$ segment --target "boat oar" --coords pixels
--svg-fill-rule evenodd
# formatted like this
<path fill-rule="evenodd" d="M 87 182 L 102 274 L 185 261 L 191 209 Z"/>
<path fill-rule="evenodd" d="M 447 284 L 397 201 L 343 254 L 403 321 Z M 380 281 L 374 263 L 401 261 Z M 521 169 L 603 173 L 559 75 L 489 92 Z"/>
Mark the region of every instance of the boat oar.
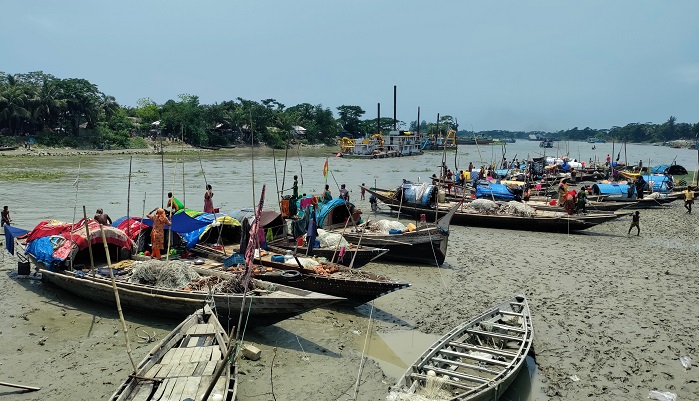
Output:
<path fill-rule="evenodd" d="M 26 390 L 31 391 L 38 391 L 41 389 L 38 387 L 28 386 L 4 382 L 0 382 L 0 385 L 3 386 L 17 388 Z"/>

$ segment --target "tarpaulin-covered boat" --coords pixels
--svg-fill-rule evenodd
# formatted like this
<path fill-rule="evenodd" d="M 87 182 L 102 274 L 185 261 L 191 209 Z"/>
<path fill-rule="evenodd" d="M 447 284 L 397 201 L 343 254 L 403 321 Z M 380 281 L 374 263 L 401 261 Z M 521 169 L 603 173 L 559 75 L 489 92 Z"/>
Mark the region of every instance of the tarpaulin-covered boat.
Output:
<path fill-rule="evenodd" d="M 26 242 L 26 253 L 32 255 L 36 261 L 40 262 L 49 267 L 54 267 L 60 265 L 81 264 L 90 265 L 88 247 L 92 248 L 93 257 L 104 259 L 106 258 L 100 226 L 104 232 L 110 256 L 114 260 L 127 259 L 134 247 L 134 242 L 120 229 L 106 225 L 100 225 L 96 220 L 88 220 L 89 237 L 85 226 L 85 220 L 81 219 L 78 223 L 73 224 L 52 220 L 44 220 L 29 232 Z"/>

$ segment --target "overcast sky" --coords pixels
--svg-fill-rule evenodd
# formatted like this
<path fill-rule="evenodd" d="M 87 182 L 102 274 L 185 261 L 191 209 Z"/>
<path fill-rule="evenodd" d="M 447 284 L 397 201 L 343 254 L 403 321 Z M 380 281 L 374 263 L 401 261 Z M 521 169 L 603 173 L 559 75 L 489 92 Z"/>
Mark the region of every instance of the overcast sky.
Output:
<path fill-rule="evenodd" d="M 393 115 L 393 85 L 398 85 L 398 120 L 415 121 L 419 105 L 422 119 L 433 122 L 438 114 L 455 116 L 463 129 L 554 130 L 577 127 L 608 128 L 635 122 L 663 123 L 672 115 L 680 122 L 699 123 L 699 0 L 588 0 L 496 1 L 488 0 L 414 1 L 410 0 L 296 1 L 251 1 L 221 0 L 191 1 L 153 0 L 105 2 L 89 0 L 63 2 L 47 1 L 10 1 L 3 5 L 0 27 L 0 72 L 21 73 L 40 70 L 62 78 L 86 78 L 123 105 L 135 106 L 138 99 L 148 97 L 160 104 L 184 92 L 196 95 L 206 104 L 241 98 L 258 101 L 272 97 L 288 107 L 301 103 L 321 104 L 336 113 L 337 105 L 360 105 L 374 119 L 378 102 L 384 117 Z"/>

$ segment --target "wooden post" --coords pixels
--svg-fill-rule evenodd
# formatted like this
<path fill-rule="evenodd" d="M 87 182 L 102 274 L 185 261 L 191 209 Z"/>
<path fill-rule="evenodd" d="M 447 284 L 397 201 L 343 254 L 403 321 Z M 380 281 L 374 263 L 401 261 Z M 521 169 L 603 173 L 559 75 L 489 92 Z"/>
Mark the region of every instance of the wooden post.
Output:
<path fill-rule="evenodd" d="M 124 333 L 127 352 L 128 356 L 133 368 L 134 374 L 138 374 L 138 370 L 136 365 L 132 357 L 131 352 L 130 342 L 128 336 L 128 330 L 124 319 L 117 287 L 116 284 L 113 271 L 107 242 L 105 234 L 102 226 L 100 223 L 100 229 L 104 247 L 111 280 L 112 286 L 114 293 L 118 312 L 122 326 L 123 333 Z"/>
<path fill-rule="evenodd" d="M 88 225 L 89 221 L 87 217 L 86 210 L 85 206 L 83 204 L 84 219 L 84 223 L 87 237 L 89 254 L 91 266 L 91 270 L 93 278 L 95 277 L 95 269 L 93 253 L 92 251 L 90 238 L 90 234 Z"/>

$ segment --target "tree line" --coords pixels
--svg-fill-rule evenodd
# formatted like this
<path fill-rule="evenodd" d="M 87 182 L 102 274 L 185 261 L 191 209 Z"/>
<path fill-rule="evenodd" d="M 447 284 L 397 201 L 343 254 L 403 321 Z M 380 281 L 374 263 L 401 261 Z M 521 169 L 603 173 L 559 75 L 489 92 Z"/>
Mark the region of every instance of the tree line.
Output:
<path fill-rule="evenodd" d="M 160 105 L 148 98 L 140 99 L 135 107 L 120 105 L 113 96 L 101 92 L 97 85 L 85 79 L 73 78 L 63 79 L 40 71 L 10 75 L 0 71 L 0 132 L 5 136 L 32 135 L 45 145 L 77 146 L 81 133 L 86 133 L 94 143 L 108 143 L 113 146 L 128 147 L 133 137 L 158 135 L 181 139 L 192 145 L 225 145 L 231 142 L 256 143 L 263 142 L 269 146 L 281 148 L 292 142 L 335 145 L 339 136 L 359 137 L 392 130 L 395 125 L 392 118 L 364 118 L 365 112 L 360 106 L 344 105 L 337 107 L 337 117 L 330 108 L 304 103 L 288 107 L 274 99 L 265 99 L 258 102 L 241 98 L 210 104 L 201 104 L 197 95 L 183 94 Z M 674 116 L 663 124 L 639 123 L 608 129 L 575 128 L 552 133 L 562 139 L 583 140 L 592 137 L 640 142 L 695 138 L 699 132 L 699 124 L 677 123 Z M 452 130 L 458 131 L 458 122 L 451 116 L 446 115 L 433 122 L 415 120 L 409 123 L 409 130 L 427 134 Z M 495 137 L 526 138 L 531 132 L 485 131 L 478 133 Z M 401 120 L 396 128 L 406 126 Z M 462 130 L 458 135 L 471 135 Z"/>

